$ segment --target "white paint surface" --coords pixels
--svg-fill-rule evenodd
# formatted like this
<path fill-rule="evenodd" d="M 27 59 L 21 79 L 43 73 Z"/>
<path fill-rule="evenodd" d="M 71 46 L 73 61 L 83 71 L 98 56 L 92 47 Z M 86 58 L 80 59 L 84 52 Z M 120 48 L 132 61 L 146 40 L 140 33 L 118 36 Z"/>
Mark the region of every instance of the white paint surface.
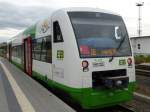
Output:
<path fill-rule="evenodd" d="M 134 54 L 144 54 L 147 55 L 145 54 L 150 55 L 150 48 L 149 50 L 150 46 L 150 37 L 142 37 L 138 38 L 132 38 L 131 41 L 133 49 Z M 140 49 L 138 49 L 138 43 L 140 45 Z"/>

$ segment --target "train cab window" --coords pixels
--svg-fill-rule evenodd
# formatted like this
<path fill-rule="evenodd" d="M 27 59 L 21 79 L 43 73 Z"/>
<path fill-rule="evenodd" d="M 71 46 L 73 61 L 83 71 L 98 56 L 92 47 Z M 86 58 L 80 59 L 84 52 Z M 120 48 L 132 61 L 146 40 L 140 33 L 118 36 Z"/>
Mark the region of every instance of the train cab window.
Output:
<path fill-rule="evenodd" d="M 65 41 L 63 39 L 63 38 L 62 34 L 59 23 L 57 22 L 59 21 L 55 21 L 53 24 L 53 31 L 54 39 L 54 43 L 61 42 Z"/>
<path fill-rule="evenodd" d="M 97 12 L 68 12 L 73 28 L 77 42 L 77 43 L 79 50 L 79 54 L 81 58 L 95 58 L 108 57 L 112 57 L 112 55 L 116 57 L 121 56 L 131 56 L 131 49 L 129 41 L 129 37 L 124 23 L 122 17 L 116 15 L 103 13 Z"/>

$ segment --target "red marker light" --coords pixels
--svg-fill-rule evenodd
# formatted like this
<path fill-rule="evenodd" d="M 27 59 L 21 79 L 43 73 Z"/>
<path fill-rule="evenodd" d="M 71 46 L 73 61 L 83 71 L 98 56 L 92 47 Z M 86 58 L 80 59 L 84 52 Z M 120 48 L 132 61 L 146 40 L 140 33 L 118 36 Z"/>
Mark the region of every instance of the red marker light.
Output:
<path fill-rule="evenodd" d="M 89 65 L 88 61 L 84 60 L 83 62 L 82 60 L 82 66 L 83 68 L 87 68 Z"/>
<path fill-rule="evenodd" d="M 129 66 L 132 65 L 132 60 L 133 59 L 129 58 L 128 57 L 127 62 Z"/>

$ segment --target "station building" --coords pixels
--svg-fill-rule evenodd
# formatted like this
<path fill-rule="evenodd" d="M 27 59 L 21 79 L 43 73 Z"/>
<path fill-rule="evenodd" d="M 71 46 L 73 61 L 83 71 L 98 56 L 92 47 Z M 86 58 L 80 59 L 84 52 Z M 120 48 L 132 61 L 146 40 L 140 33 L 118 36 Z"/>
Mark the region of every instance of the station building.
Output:
<path fill-rule="evenodd" d="M 150 36 L 142 36 L 140 37 L 133 37 L 129 38 L 131 39 L 131 42 L 133 50 L 134 55 L 150 55 Z"/>

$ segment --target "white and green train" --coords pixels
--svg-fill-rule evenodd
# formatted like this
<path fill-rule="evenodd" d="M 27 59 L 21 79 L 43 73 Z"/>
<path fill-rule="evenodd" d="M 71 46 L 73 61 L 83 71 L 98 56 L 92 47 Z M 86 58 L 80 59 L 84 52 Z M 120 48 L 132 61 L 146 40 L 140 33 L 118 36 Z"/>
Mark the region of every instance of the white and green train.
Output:
<path fill-rule="evenodd" d="M 87 109 L 100 108 L 114 105 L 131 100 L 132 98 L 135 85 L 135 72 L 134 61 L 131 47 L 128 34 L 125 25 L 121 16 L 117 14 L 103 10 L 95 8 L 66 8 L 55 11 L 46 19 L 38 22 L 27 29 L 18 35 L 9 40 L 8 45 L 8 51 L 7 55 L 9 59 L 16 65 L 26 72 L 30 76 L 37 78 L 46 82 L 49 87 L 62 91 L 70 97 L 70 99 L 80 104 L 83 108 Z"/>

